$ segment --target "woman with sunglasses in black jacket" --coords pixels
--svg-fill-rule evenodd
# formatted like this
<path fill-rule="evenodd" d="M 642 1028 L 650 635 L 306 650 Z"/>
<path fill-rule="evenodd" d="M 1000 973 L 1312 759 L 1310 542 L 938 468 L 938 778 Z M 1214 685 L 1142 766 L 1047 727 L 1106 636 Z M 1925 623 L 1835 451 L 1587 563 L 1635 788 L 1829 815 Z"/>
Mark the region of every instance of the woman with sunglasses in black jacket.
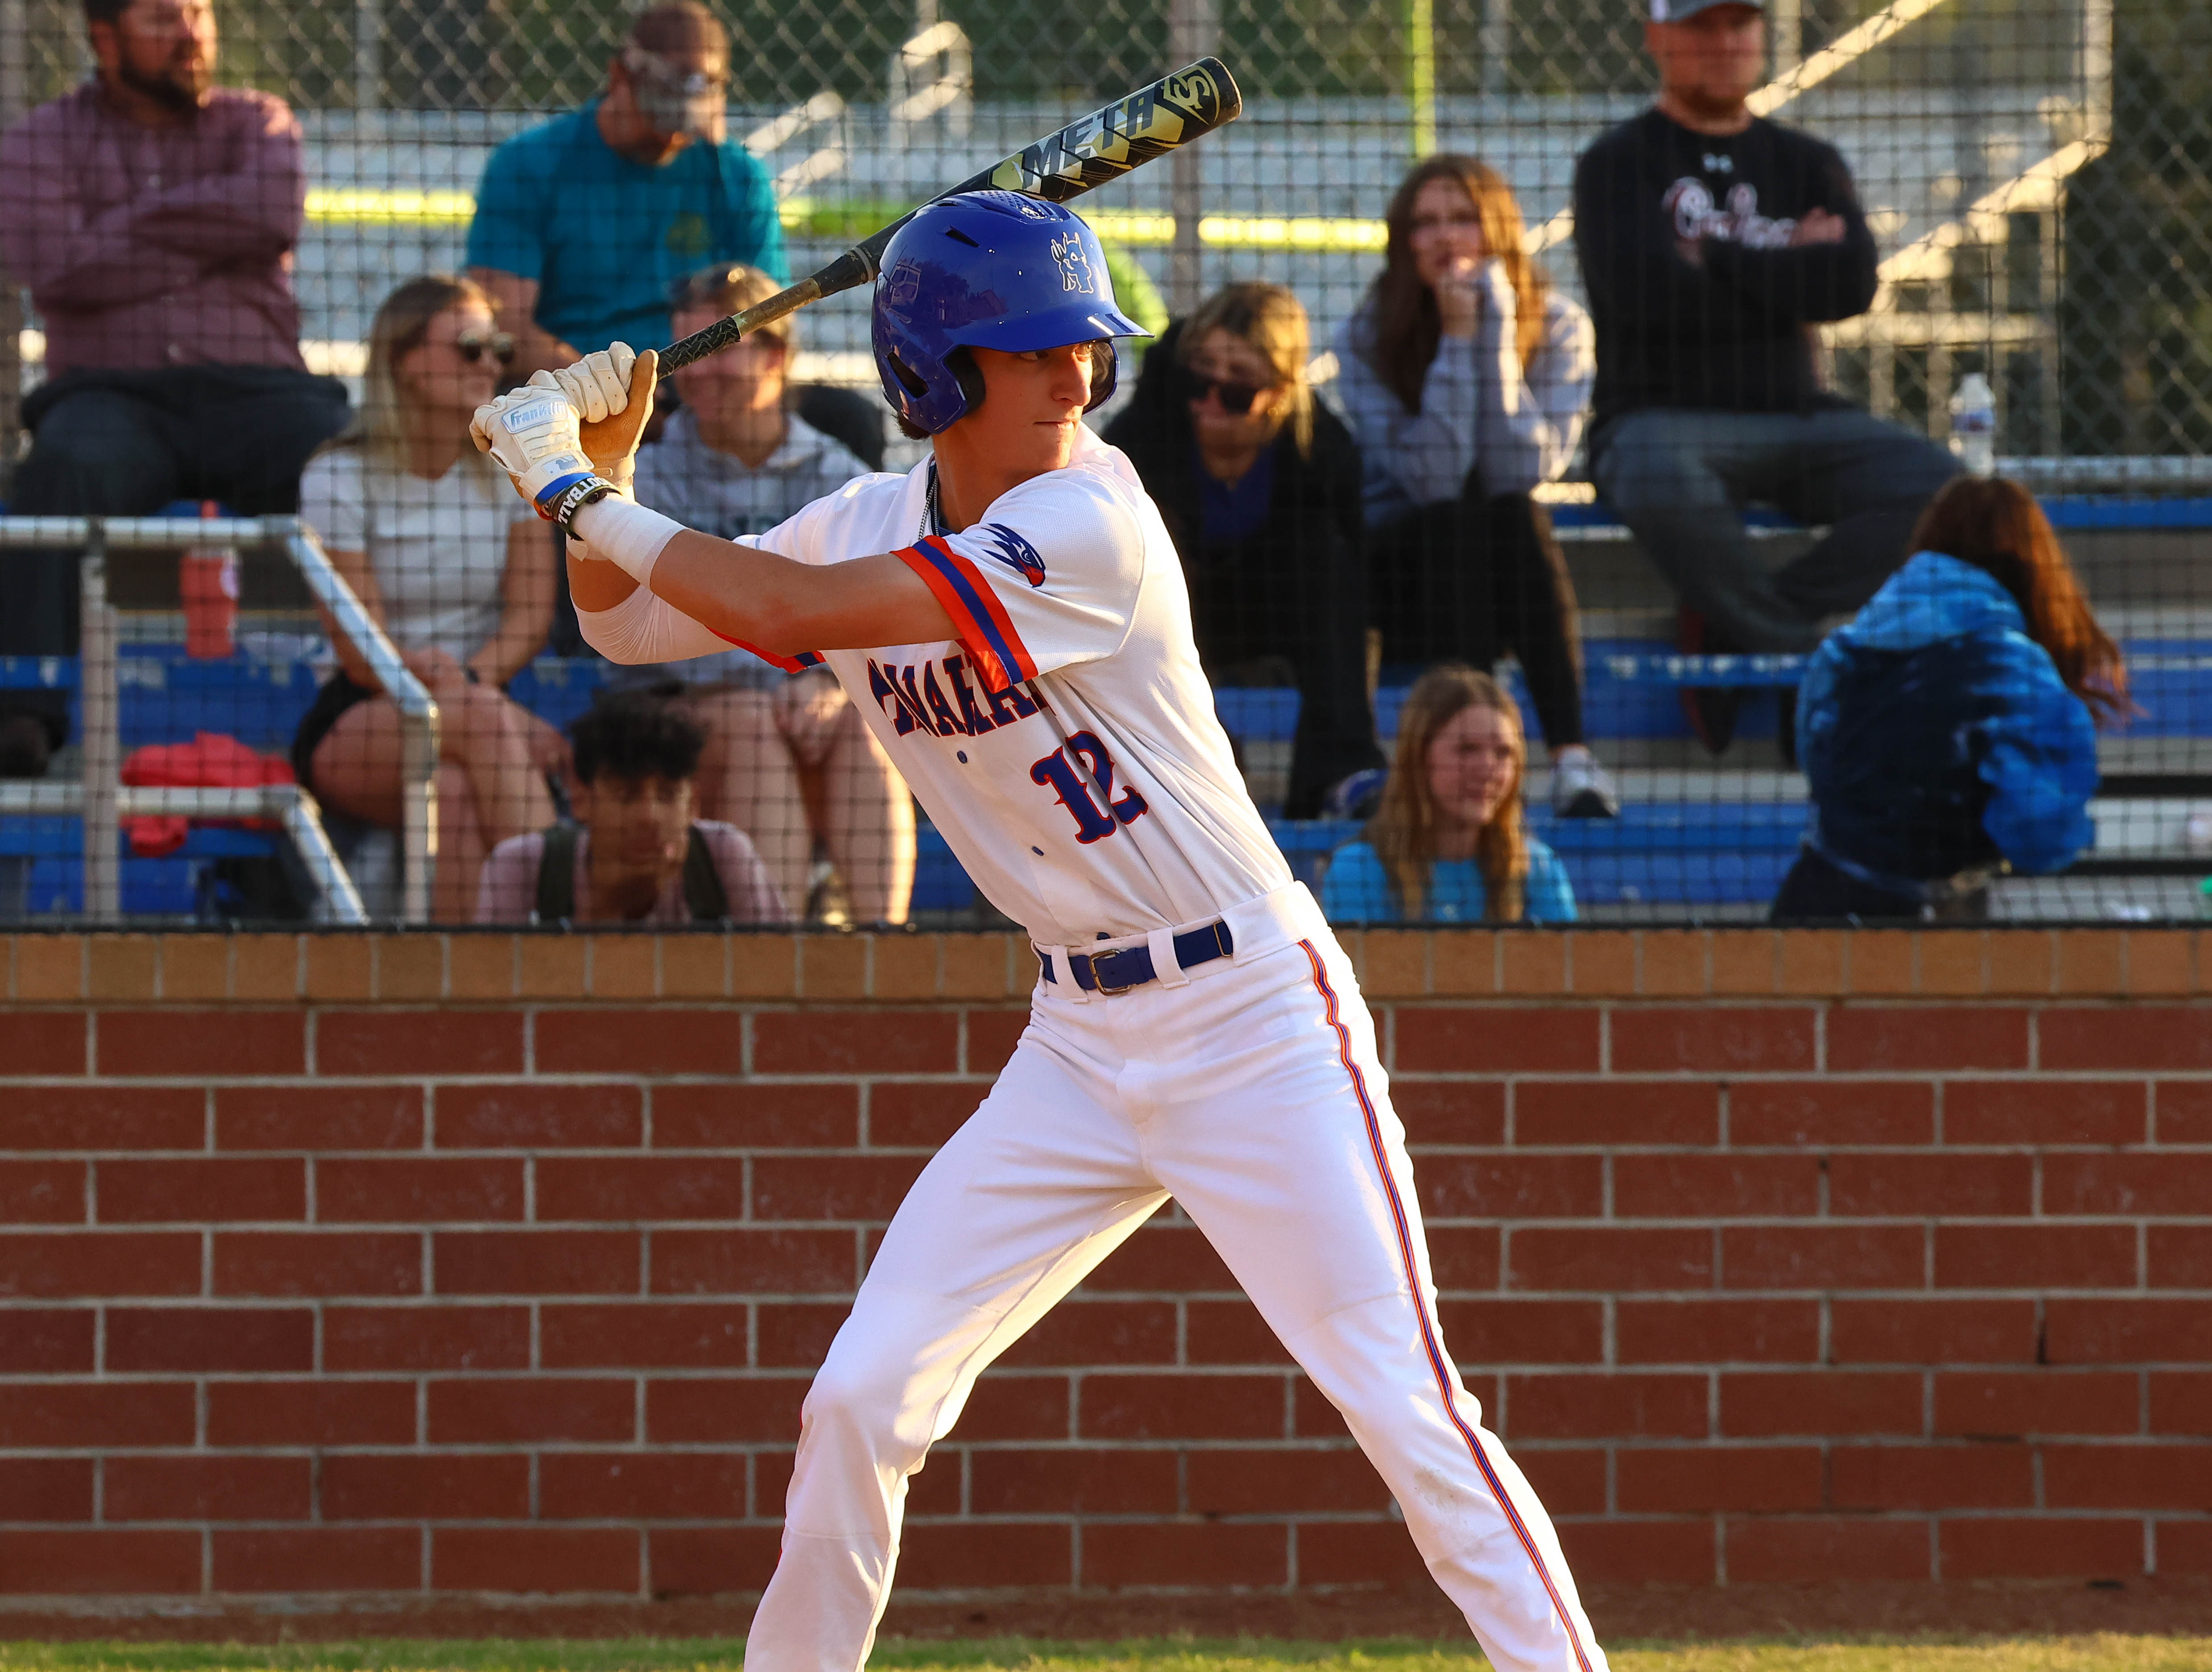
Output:
<path fill-rule="evenodd" d="M 1278 285 L 1249 282 L 1229 286 L 1164 331 L 1149 351 L 1131 404 L 1106 427 L 1104 439 L 1127 454 L 1175 539 L 1189 587 L 1195 639 L 1209 677 L 1217 686 L 1295 684 L 1301 696 L 1285 812 L 1291 818 L 1318 817 L 1346 780 L 1382 765 L 1366 684 L 1360 460 L 1348 431 L 1315 400 L 1305 376 L 1310 342 L 1307 316 L 1294 295 Z"/>

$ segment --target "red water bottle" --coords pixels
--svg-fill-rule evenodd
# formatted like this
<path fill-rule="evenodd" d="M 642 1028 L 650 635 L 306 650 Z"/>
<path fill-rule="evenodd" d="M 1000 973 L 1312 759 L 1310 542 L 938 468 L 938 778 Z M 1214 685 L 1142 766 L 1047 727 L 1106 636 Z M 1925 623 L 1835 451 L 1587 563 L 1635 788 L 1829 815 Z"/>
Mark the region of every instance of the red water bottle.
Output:
<path fill-rule="evenodd" d="M 229 549 L 193 548 L 185 551 L 180 557 L 179 584 L 186 632 L 185 647 L 188 656 L 198 659 L 226 659 L 234 654 L 234 631 L 240 588 L 240 566 L 236 553 Z M 204 500 L 200 514 L 204 520 L 217 517 L 220 507 L 214 500 Z"/>

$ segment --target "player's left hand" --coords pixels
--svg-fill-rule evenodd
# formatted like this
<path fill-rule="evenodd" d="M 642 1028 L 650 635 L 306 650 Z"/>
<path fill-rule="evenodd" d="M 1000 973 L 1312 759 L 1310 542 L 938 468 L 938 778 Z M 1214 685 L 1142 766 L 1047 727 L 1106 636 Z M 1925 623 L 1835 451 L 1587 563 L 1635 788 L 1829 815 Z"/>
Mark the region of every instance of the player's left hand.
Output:
<path fill-rule="evenodd" d="M 657 352 L 652 350 L 633 356 L 625 344 L 614 344 L 606 353 L 612 357 L 620 350 L 624 383 L 620 404 L 608 404 L 604 415 L 595 418 L 589 410 L 583 410 L 582 445 L 596 471 L 628 492 L 630 486 L 635 453 L 642 432 L 653 415 L 657 382 Z M 584 365 L 599 356 L 586 356 Z"/>
<path fill-rule="evenodd" d="M 605 350 L 589 354 L 571 365 L 557 370 L 541 369 L 531 377 L 528 386 L 558 390 L 575 408 L 584 423 L 596 423 L 624 411 L 630 398 L 631 374 L 638 357 L 627 344 L 615 342 Z"/>
<path fill-rule="evenodd" d="M 476 410 L 470 429 L 480 450 L 488 452 L 508 473 L 518 492 L 547 517 L 556 499 L 578 479 L 591 474 L 591 465 L 581 446 L 578 410 L 558 390 L 528 385 Z"/>

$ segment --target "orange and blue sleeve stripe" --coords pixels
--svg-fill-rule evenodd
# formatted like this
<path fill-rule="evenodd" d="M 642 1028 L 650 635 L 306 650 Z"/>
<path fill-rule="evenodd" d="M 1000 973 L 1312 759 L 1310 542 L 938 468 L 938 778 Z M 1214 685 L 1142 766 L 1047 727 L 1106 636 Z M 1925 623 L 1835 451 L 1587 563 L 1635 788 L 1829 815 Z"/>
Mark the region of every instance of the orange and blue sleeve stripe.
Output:
<path fill-rule="evenodd" d="M 817 652 L 803 652 L 793 657 L 786 657 L 708 628 L 714 635 L 765 660 L 788 674 L 795 674 L 808 668 L 823 665 L 823 658 Z"/>
<path fill-rule="evenodd" d="M 948 613 L 973 664 L 994 688 L 1002 690 L 1038 676 L 1036 666 L 994 588 L 971 562 L 955 550 L 943 537 L 932 535 L 911 547 L 893 553 L 922 579 Z"/>

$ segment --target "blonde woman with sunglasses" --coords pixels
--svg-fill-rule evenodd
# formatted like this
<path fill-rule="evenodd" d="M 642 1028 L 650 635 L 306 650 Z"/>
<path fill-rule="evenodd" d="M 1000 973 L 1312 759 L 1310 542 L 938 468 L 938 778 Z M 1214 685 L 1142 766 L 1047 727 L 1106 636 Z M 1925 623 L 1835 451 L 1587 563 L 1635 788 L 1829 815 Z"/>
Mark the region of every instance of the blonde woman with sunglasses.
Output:
<path fill-rule="evenodd" d="M 301 482 L 301 515 L 318 532 L 337 567 L 441 706 L 440 832 L 433 909 L 440 921 L 471 921 L 482 859 L 501 840 L 546 828 L 555 815 L 544 773 L 565 763 L 566 745 L 556 732 L 508 699 L 501 688 L 543 648 L 552 617 L 556 560 L 550 531 L 471 443 L 468 424 L 475 407 L 492 398 L 514 350 L 483 289 L 467 278 L 430 275 L 407 282 L 384 301 L 373 325 L 362 407 L 355 425 L 309 462 Z M 295 772 L 331 809 L 373 825 L 392 827 L 399 821 L 401 751 L 398 713 L 356 649 L 333 631 L 339 669 L 319 691 L 292 745 Z"/>

